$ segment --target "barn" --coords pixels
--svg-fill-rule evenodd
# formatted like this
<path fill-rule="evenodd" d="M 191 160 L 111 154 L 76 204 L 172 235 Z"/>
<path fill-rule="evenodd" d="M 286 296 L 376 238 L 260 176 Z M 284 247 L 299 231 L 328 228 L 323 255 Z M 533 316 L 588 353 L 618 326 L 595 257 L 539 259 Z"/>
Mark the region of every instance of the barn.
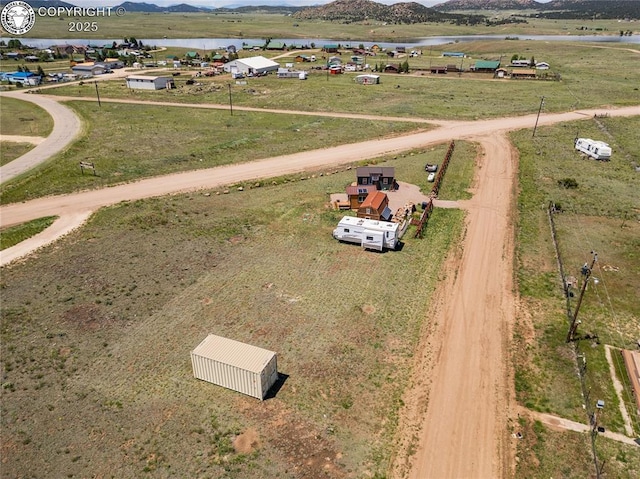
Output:
<path fill-rule="evenodd" d="M 247 76 L 261 75 L 273 71 L 277 71 L 280 66 L 277 62 L 274 61 L 261 56 L 247 58 L 234 60 L 225 64 L 223 68 L 225 72 L 232 73 L 241 73 Z"/>
<path fill-rule="evenodd" d="M 241 342 L 215 335 L 209 334 L 191 353 L 192 366 L 194 377 L 259 399 L 263 400 L 271 386 L 278 380 L 277 363 L 277 356 L 274 352 Z"/>
<path fill-rule="evenodd" d="M 133 89 L 137 89 L 156 90 L 175 87 L 172 77 L 160 76 L 136 75 L 131 75 L 126 78 L 126 83 L 128 88 Z"/>

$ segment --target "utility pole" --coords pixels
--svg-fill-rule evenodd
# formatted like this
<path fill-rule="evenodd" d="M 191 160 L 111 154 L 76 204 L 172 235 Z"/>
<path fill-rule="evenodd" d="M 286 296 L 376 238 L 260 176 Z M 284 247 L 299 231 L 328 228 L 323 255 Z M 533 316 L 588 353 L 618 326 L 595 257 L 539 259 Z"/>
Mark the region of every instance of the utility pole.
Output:
<path fill-rule="evenodd" d="M 98 85 L 97 81 L 95 81 L 95 87 L 97 96 L 97 100 L 99 105 L 99 107 L 101 107 L 101 103 L 99 94 Z"/>
<path fill-rule="evenodd" d="M 535 137 L 537 127 L 538 123 L 542 108 L 543 108 L 545 98 L 546 97 L 542 96 L 535 124 L 532 137 Z"/>
<path fill-rule="evenodd" d="M 230 109 L 230 113 L 232 117 L 233 115 L 232 99 L 231 88 L 231 84 L 229 83 L 228 82 L 229 99 Z"/>
<path fill-rule="evenodd" d="M 592 270 L 597 260 L 597 253 L 592 250 L 593 258 L 591 263 L 589 266 L 586 262 L 582 267 L 581 272 L 584 277 L 583 282 L 578 300 L 569 331 L 568 332 L 566 342 L 570 342 L 574 340 L 574 336 L 577 329 L 579 323 L 578 323 L 577 319 L 582 300 L 586 289 L 586 286 L 591 275 Z"/>

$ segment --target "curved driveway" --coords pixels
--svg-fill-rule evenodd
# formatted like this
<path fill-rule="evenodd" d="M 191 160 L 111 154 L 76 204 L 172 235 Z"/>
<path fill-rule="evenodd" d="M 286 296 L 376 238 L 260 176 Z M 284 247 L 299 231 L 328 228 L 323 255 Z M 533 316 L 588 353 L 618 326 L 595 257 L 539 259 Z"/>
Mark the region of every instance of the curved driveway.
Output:
<path fill-rule="evenodd" d="M 55 100 L 36 94 L 28 94 L 21 92 L 6 92 L 1 95 L 34 103 L 46 111 L 53 117 L 54 126 L 50 135 L 29 152 L 0 168 L 0 183 L 3 183 L 29 170 L 63 150 L 77 137 L 81 130 L 81 121 L 72 110 Z"/>

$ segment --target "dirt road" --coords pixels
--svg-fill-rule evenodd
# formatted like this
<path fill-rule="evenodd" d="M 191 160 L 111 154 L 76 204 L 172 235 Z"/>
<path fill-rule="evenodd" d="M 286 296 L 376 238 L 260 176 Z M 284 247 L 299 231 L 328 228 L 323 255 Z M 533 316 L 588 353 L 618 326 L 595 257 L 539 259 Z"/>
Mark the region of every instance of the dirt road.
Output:
<path fill-rule="evenodd" d="M 469 122 L 445 122 L 437 130 L 272 158 L 249 163 L 176 174 L 103 189 L 1 206 L 0 217 L 3 226 L 14 224 L 49 215 L 59 215 L 61 219 L 40 235 L 0 253 L 0 263 L 4 265 L 59 237 L 81 223 L 100 207 L 125 201 L 208 188 L 216 188 L 236 182 L 284 175 L 311 169 L 328 167 L 460 138 L 479 140 L 485 152 L 477 169 L 477 179 L 473 199 L 465 202 L 469 212 L 462 249 L 448 262 L 447 275 L 438 292 L 436 304 L 431 310 L 417 359 L 413 388 L 407 392 L 400 436 L 409 437 L 416 454 L 399 454 L 394 469 L 394 477 L 427 478 L 495 478 L 511 476 L 513 452 L 506 424 L 514 401 L 508 351 L 516 304 L 513 291 L 514 211 L 517 159 L 504 133 L 509 130 L 533 127 L 535 115 L 522 117 Z M 617 116 L 640 116 L 640 106 L 619 109 L 602 109 L 540 116 L 539 125 L 589 118 L 596 113 Z"/>
<path fill-rule="evenodd" d="M 0 183 L 5 182 L 34 167 L 61 151 L 69 145 L 79 133 L 81 128 L 81 122 L 72 110 L 55 100 L 40 95 L 26 94 L 19 92 L 6 92 L 1 95 L 16 98 L 34 103 L 48 112 L 53 118 L 54 126 L 50 135 L 44 140 L 39 142 L 36 147 L 19 158 L 5 165 L 0 168 Z"/>

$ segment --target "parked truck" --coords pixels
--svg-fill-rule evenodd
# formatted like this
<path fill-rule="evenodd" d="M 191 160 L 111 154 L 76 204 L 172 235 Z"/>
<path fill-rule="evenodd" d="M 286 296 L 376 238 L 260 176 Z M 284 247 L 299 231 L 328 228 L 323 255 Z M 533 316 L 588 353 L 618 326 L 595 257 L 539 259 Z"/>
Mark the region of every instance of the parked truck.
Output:
<path fill-rule="evenodd" d="M 399 236 L 400 232 L 398 223 L 366 219 L 350 216 L 344 216 L 336 227 L 333 232 L 333 236 L 340 241 L 348 242 L 359 244 L 364 248 L 379 251 L 385 249 L 395 250 L 399 242 Z"/>

